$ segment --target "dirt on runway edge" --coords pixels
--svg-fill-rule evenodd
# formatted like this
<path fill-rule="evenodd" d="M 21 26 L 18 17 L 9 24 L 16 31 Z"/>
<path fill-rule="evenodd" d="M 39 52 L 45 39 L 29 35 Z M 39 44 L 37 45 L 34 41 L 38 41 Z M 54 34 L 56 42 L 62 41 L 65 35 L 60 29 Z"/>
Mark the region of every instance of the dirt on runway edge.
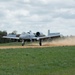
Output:
<path fill-rule="evenodd" d="M 0 46 L 0 49 L 10 49 L 23 48 L 39 48 L 52 47 L 58 47 L 59 45 L 55 45 L 51 46 L 53 45 L 49 46 L 50 45 L 46 46 L 47 45 L 43 46 L 45 45 L 41 46 Z M 61 46 L 75 46 L 75 45 L 60 45 Z"/>
<path fill-rule="evenodd" d="M 0 46 L 0 49 L 10 49 L 21 48 L 38 48 L 47 47 L 49 46 Z"/>

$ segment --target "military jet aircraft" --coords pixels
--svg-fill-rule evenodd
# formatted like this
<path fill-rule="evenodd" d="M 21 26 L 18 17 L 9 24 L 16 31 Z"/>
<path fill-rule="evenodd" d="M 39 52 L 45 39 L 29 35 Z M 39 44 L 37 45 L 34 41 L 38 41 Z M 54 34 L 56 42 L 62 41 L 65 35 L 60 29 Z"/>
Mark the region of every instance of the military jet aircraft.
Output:
<path fill-rule="evenodd" d="M 21 33 L 19 37 L 16 37 L 16 35 L 11 35 L 3 36 L 3 38 L 12 39 L 21 39 L 22 41 L 22 46 L 24 46 L 25 42 L 25 40 L 29 40 L 28 39 L 32 41 L 34 38 L 34 40 L 38 40 L 39 42 L 40 47 L 42 44 L 42 39 L 54 37 L 60 37 L 60 33 L 50 33 L 50 30 L 48 30 L 48 36 L 46 36 L 42 33 L 40 32 L 36 32 L 35 34 L 30 31 L 26 33 L 24 31 L 22 34 Z"/>

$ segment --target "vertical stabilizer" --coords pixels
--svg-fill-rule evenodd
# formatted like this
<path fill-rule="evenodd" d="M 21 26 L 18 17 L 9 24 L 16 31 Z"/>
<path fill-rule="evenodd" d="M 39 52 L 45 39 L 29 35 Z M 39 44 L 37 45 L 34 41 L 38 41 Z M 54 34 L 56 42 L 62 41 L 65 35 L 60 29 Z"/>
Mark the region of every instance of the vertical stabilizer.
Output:
<path fill-rule="evenodd" d="M 50 34 L 50 30 L 48 30 L 48 37 Z"/>

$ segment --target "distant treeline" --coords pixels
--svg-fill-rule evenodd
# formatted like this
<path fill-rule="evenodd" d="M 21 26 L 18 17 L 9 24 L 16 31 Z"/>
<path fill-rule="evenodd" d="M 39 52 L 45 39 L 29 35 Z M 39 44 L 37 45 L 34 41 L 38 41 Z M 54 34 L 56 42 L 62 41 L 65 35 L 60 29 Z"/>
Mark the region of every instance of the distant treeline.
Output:
<path fill-rule="evenodd" d="M 0 31 L 0 43 L 6 43 L 11 41 L 9 39 L 5 39 L 1 37 L 8 35 L 7 34 L 7 32 L 5 31 Z"/>
<path fill-rule="evenodd" d="M 7 39 L 3 38 L 3 36 L 7 36 L 8 32 L 7 34 L 7 31 L 0 31 L 0 43 L 4 43 L 15 42 L 17 41 L 20 42 L 20 40 L 12 39 Z M 15 30 L 12 32 L 8 34 L 15 35 L 16 35 L 18 38 L 20 34 L 17 34 L 17 31 Z"/>

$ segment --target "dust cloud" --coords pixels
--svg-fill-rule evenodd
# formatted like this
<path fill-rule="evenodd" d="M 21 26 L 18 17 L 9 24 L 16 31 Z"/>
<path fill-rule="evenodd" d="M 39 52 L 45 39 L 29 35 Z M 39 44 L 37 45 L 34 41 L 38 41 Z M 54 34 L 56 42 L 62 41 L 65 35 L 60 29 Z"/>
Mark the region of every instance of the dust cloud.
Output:
<path fill-rule="evenodd" d="M 71 37 L 62 37 L 58 39 L 56 39 L 50 42 L 47 42 L 46 44 L 46 42 L 42 45 L 49 46 L 75 46 L 75 37 L 73 36 L 69 36 Z"/>

